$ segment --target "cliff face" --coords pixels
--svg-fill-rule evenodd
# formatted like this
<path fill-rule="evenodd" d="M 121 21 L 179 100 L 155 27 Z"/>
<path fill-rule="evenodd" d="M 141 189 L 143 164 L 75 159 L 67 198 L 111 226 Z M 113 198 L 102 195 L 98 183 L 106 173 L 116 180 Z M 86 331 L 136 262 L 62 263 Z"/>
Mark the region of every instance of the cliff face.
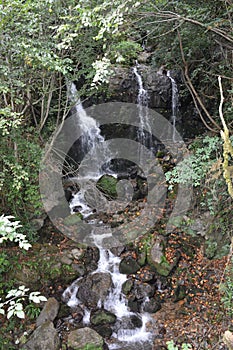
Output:
<path fill-rule="evenodd" d="M 156 109 L 162 109 L 166 110 L 171 108 L 171 82 L 168 76 L 167 76 L 161 72 L 156 70 L 149 66 L 143 65 L 138 66 L 138 71 L 142 77 L 144 88 L 147 90 L 149 99 L 148 98 L 148 102 L 149 108 Z M 135 74 L 131 68 L 116 67 L 114 70 L 114 74 L 110 80 L 109 89 L 112 101 L 119 101 L 124 102 L 137 103 L 138 89 L 138 85 Z"/>

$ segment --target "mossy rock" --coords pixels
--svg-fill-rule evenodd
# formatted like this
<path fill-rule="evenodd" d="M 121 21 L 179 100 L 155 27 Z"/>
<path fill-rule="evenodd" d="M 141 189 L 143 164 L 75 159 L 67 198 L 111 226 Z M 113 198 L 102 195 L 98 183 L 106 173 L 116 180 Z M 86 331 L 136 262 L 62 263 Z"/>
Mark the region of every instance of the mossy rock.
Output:
<path fill-rule="evenodd" d="M 103 175 L 97 182 L 96 187 L 109 199 L 116 199 L 117 197 L 117 184 L 118 180 L 114 177 L 110 175 Z"/>
<path fill-rule="evenodd" d="M 71 331 L 68 337 L 68 345 L 69 349 L 76 350 L 102 350 L 103 348 L 103 343 L 104 345 L 103 339 L 97 332 L 92 329 L 88 327 L 84 327 L 86 328 L 77 329 L 73 331 Z"/>
<path fill-rule="evenodd" d="M 122 290 L 123 294 L 128 295 L 132 289 L 133 285 L 133 280 L 131 279 L 129 279 L 125 281 L 122 286 Z"/>
<path fill-rule="evenodd" d="M 99 310 L 98 310 L 92 313 L 90 319 L 92 324 L 96 326 L 98 326 L 104 324 L 111 324 L 116 322 L 116 316 L 112 313 L 106 310 L 101 310 L 103 309 Z"/>
<path fill-rule="evenodd" d="M 75 225 L 81 222 L 82 220 L 82 214 L 80 213 L 77 213 L 70 215 L 65 218 L 63 222 L 65 224 L 63 225 L 70 226 Z"/>

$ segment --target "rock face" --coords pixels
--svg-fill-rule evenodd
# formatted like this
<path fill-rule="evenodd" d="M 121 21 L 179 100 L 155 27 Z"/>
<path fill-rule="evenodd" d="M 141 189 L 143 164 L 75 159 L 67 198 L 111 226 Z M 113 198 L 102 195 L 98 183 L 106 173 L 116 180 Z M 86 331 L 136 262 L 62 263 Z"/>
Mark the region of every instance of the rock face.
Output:
<path fill-rule="evenodd" d="M 26 344 L 23 345 L 22 349 L 27 350 L 59 350 L 60 348 L 60 340 L 57 332 L 54 327 L 53 323 L 51 321 L 47 321 L 39 326 L 33 333 Z"/>
<path fill-rule="evenodd" d="M 149 108 L 163 109 L 167 109 L 171 107 L 171 81 L 167 75 L 157 71 L 157 70 L 150 66 L 145 65 L 139 65 L 138 70 L 143 79 L 144 84 L 144 88 L 148 91 L 149 103 Z M 111 100 L 115 99 L 116 101 L 126 102 L 137 103 L 138 85 L 135 74 L 131 68 L 116 67 L 114 70 L 115 73 L 111 79 L 109 88 L 111 96 Z"/>
<path fill-rule="evenodd" d="M 94 350 L 101 350 L 103 345 L 103 340 L 101 336 L 95 331 L 89 327 L 85 327 L 85 328 L 75 330 L 70 333 L 68 337 L 68 345 L 69 349 L 76 350 L 87 350 L 85 349 Z M 46 349 L 47 350 L 50 348 Z"/>

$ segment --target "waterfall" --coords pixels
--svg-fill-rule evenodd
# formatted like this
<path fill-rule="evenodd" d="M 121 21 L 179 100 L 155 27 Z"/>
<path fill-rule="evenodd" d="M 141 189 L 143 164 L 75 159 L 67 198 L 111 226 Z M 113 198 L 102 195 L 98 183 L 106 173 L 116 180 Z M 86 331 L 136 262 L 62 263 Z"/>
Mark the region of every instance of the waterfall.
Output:
<path fill-rule="evenodd" d="M 142 77 L 138 71 L 137 66 L 133 68 L 133 72 L 136 78 L 136 79 L 138 86 L 138 92 L 137 101 L 139 113 L 139 116 L 140 128 L 138 132 L 138 136 L 139 140 L 143 145 L 151 147 L 152 144 L 150 122 L 149 124 L 148 105 L 148 100 L 149 98 L 147 90 L 143 87 L 143 84 Z M 147 129 L 150 135 L 146 135 L 145 130 L 146 129 Z"/>
<path fill-rule="evenodd" d="M 92 233 L 93 244 L 99 249 L 99 255 L 98 268 L 91 274 L 101 273 L 110 276 L 112 283 L 112 287 L 104 301 L 100 299 L 96 308 L 104 309 L 113 313 L 117 318 L 119 328 L 113 330 L 113 334 L 109 345 L 109 349 L 122 349 L 122 344 L 133 343 L 150 342 L 152 334 L 146 330 L 146 324 L 150 317 L 145 313 L 140 314 L 129 311 L 126 298 L 122 291 L 123 284 L 127 279 L 127 275 L 119 273 L 119 266 L 121 258 L 114 255 L 111 250 L 103 248 L 104 244 L 103 240 L 107 238 L 111 239 L 113 233 L 105 226 L 95 228 Z M 100 159 L 105 159 L 105 164 L 110 162 L 112 155 L 105 145 L 106 143 L 104 138 L 101 134 L 100 129 L 96 121 L 91 117 L 87 115 L 77 94 L 76 86 L 72 83 L 69 88 L 69 92 L 70 98 L 73 103 L 73 110 L 75 114 L 77 122 L 81 130 L 81 134 L 85 134 L 82 145 L 83 149 L 82 151 L 88 148 L 88 153 L 82 161 L 78 171 L 78 176 L 74 179 L 80 186 L 79 192 L 75 195 L 70 204 L 72 214 L 74 207 L 78 207 L 84 218 L 88 217 L 93 212 L 86 201 L 85 192 L 90 190 L 93 185 L 98 178 L 108 171 L 100 168 Z M 80 277 L 69 286 L 63 293 L 63 299 L 72 309 L 79 305 L 83 310 L 83 316 L 82 323 L 85 327 L 90 325 L 90 320 L 91 310 L 88 306 L 84 306 L 77 296 L 79 291 L 80 285 L 84 277 Z M 138 101 L 141 125 L 141 130 L 140 137 L 143 144 L 147 143 L 143 128 L 148 127 L 148 115 L 144 113 L 147 106 L 148 98 L 147 93 L 143 86 L 141 77 L 136 68 L 134 70 L 139 86 Z M 128 326 L 130 318 L 133 316 L 141 320 L 142 326 L 131 329 L 133 327 Z"/>
<path fill-rule="evenodd" d="M 176 142 L 175 138 L 176 128 L 176 123 L 178 111 L 179 95 L 178 88 L 175 79 L 171 77 L 170 71 L 168 69 L 167 74 L 167 75 L 171 81 L 172 87 L 172 114 L 171 118 L 173 127 L 173 142 Z"/>
<path fill-rule="evenodd" d="M 80 189 L 78 193 L 74 195 L 74 196 L 70 204 L 72 214 L 74 208 L 78 208 L 80 213 L 82 214 L 84 218 L 92 214 L 92 210 L 87 202 L 85 195 L 88 191 L 92 191 L 94 183 L 105 173 L 107 173 L 107 164 L 104 172 L 100 165 L 100 156 L 105 159 L 105 164 L 109 163 L 112 157 L 110 152 L 106 146 L 105 140 L 101 133 L 101 131 L 95 119 L 87 115 L 79 97 L 75 84 L 71 83 L 68 87 L 68 92 L 69 98 L 73 104 L 72 111 L 76 117 L 79 133 L 82 137 L 81 145 L 81 149 L 77 150 L 81 153 L 85 155 L 78 169 L 78 177 L 73 177 L 72 180 L 79 184 Z"/>
<path fill-rule="evenodd" d="M 77 122 L 81 131 L 82 135 L 84 136 L 84 140 L 82 142 L 82 147 L 88 149 L 92 147 L 97 143 L 105 141 L 103 140 L 105 139 L 101 136 L 99 127 L 98 126 L 96 120 L 87 115 L 86 112 L 83 107 L 80 99 L 78 96 L 76 87 L 74 83 L 71 83 L 68 91 L 70 100 L 74 104 L 73 109 L 73 110 L 77 117 Z"/>

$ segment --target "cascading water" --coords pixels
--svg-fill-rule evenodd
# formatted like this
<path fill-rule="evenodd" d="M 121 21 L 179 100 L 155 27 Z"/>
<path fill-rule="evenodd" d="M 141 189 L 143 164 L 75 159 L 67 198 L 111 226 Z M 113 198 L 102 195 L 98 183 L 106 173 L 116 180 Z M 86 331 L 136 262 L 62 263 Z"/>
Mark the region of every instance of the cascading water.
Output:
<path fill-rule="evenodd" d="M 127 300 L 122 291 L 123 283 L 127 280 L 127 276 L 119 272 L 119 264 L 121 259 L 113 254 L 110 250 L 106 250 L 102 248 L 102 240 L 105 239 L 108 235 L 111 236 L 111 231 L 110 233 L 100 234 L 93 233 L 93 240 L 96 246 L 99 250 L 100 255 L 97 269 L 92 274 L 102 273 L 110 275 L 111 277 L 113 287 L 111 289 L 107 297 L 103 302 L 99 300 L 97 307 L 109 311 L 118 317 L 118 323 L 123 326 L 114 330 L 108 344 L 109 349 L 124 349 L 127 344 L 136 344 L 136 349 L 151 349 L 152 334 L 147 329 L 147 323 L 151 321 L 150 316 L 146 313 L 139 314 L 129 311 L 127 305 Z M 75 308 L 77 306 L 82 304 L 80 300 L 77 298 L 77 294 L 82 277 L 74 281 L 73 284 L 66 289 L 63 294 L 63 298 L 71 308 Z M 126 329 L 124 324 L 125 320 L 133 316 L 138 317 L 141 321 L 141 326 L 133 329 Z M 87 307 L 84 308 L 84 316 L 82 321 L 84 325 L 90 325 L 90 320 L 91 310 Z"/>
<path fill-rule="evenodd" d="M 74 196 L 70 204 L 72 214 L 76 210 L 73 208 L 78 208 L 78 211 L 82 214 L 84 218 L 89 216 L 92 212 L 92 210 L 86 200 L 85 194 L 92 189 L 95 182 L 98 179 L 105 173 L 99 163 L 99 152 L 98 145 L 101 145 L 102 156 L 106 161 L 106 165 L 111 159 L 111 155 L 105 144 L 105 140 L 101 133 L 101 131 L 95 119 L 87 115 L 86 111 L 83 107 L 80 99 L 78 96 L 76 87 L 74 83 L 71 83 L 69 89 L 69 97 L 73 104 L 73 108 L 72 110 L 76 117 L 80 132 L 83 138 L 81 144 L 81 148 L 80 153 L 88 153 L 82 161 L 78 171 L 78 177 L 73 177 L 72 180 L 79 184 L 80 190 Z"/>
<path fill-rule="evenodd" d="M 137 102 L 139 113 L 140 129 L 138 130 L 138 134 L 139 142 L 144 145 L 151 147 L 152 144 L 149 119 L 148 112 L 148 99 L 149 99 L 147 91 L 143 86 L 142 76 L 140 74 L 137 68 L 137 66 L 133 67 L 133 72 L 136 78 L 136 79 L 138 86 L 138 93 Z M 149 132 L 150 133 L 145 134 L 145 130 L 146 128 Z"/>
<path fill-rule="evenodd" d="M 178 111 L 179 95 L 178 88 L 175 79 L 171 77 L 170 71 L 168 69 L 167 74 L 167 75 L 171 81 L 172 87 L 172 115 L 171 120 L 172 118 L 173 132 L 173 142 L 176 142 L 175 136 L 176 130 L 176 123 Z"/>
<path fill-rule="evenodd" d="M 108 344 L 109 349 L 128 349 L 128 344 L 135 344 L 137 349 L 146 349 L 151 350 L 151 334 L 146 328 L 147 323 L 151 320 L 147 313 L 140 314 L 129 311 L 126 298 L 122 292 L 123 283 L 127 280 L 127 275 L 119 273 L 119 266 L 121 258 L 114 255 L 111 250 L 103 248 L 103 240 L 112 237 L 112 233 L 106 226 L 99 227 L 100 232 L 92 232 L 93 240 L 94 245 L 99 249 L 99 256 L 98 267 L 92 274 L 101 274 L 110 276 L 112 282 L 112 286 L 104 300 L 98 300 L 97 308 L 106 310 L 114 314 L 117 318 L 118 326 L 113 329 L 113 333 Z M 84 148 L 87 144 L 90 151 L 86 162 L 84 161 L 85 166 L 83 166 L 83 160 L 79 170 L 79 175 L 75 179 L 79 183 L 81 188 L 71 202 L 70 206 L 72 211 L 74 207 L 79 207 L 79 211 L 83 214 L 84 218 L 90 216 L 91 210 L 85 200 L 86 182 L 96 180 L 103 174 L 103 170 L 99 168 L 99 159 L 97 151 L 98 145 L 104 143 L 104 139 L 101 135 L 100 130 L 95 120 L 87 115 L 83 108 L 80 100 L 77 96 L 77 90 L 73 83 L 70 88 L 70 95 L 73 102 L 78 101 L 74 105 L 74 110 L 77 116 L 77 123 L 79 123 L 81 130 L 85 133 Z M 83 314 L 82 323 L 86 326 L 90 325 L 91 308 L 83 305 L 78 296 L 80 286 L 85 277 L 80 277 L 69 286 L 63 293 L 63 299 L 72 309 L 80 305 L 83 309 Z M 143 145 L 147 142 L 143 127 L 148 126 L 148 116 L 143 115 L 144 109 L 147 105 L 148 96 L 146 91 L 144 90 L 141 77 L 135 67 L 134 72 L 138 82 L 139 87 L 138 102 L 142 131 L 140 135 Z M 139 326 L 127 327 L 127 322 L 132 316 L 140 321 Z M 105 151 L 106 163 L 111 160 L 111 155 L 107 148 Z M 90 167 L 85 165 L 91 163 L 91 171 L 89 171 Z M 84 181 L 84 186 L 81 185 Z"/>

